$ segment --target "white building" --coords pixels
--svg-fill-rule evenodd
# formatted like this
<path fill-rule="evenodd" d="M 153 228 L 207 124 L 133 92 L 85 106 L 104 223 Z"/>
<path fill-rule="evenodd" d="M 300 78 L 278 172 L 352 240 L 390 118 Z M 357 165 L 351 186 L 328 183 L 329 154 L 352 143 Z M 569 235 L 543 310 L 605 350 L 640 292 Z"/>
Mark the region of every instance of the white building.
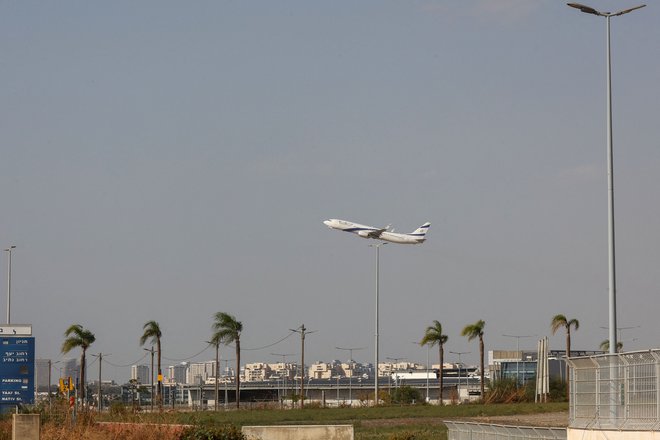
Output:
<path fill-rule="evenodd" d="M 353 378 L 357 376 L 361 375 L 361 370 L 360 365 L 353 362 L 346 363 L 340 363 L 340 374 L 345 377 L 349 378 Z"/>
<path fill-rule="evenodd" d="M 337 376 L 341 374 L 341 368 L 339 364 L 335 363 L 332 364 L 323 362 L 316 362 L 309 367 L 308 373 L 310 378 L 315 379 L 330 379 Z"/>
<path fill-rule="evenodd" d="M 209 378 L 213 378 L 215 374 L 215 361 L 209 361 L 201 363 L 189 363 L 186 374 L 186 384 L 194 384 L 205 383 Z"/>
<path fill-rule="evenodd" d="M 278 363 L 267 364 L 271 371 L 270 376 L 271 378 L 275 377 L 279 379 L 285 378 L 291 380 L 295 377 L 296 368 L 296 364 L 288 363 L 282 362 Z"/>
<path fill-rule="evenodd" d="M 407 371 L 421 369 L 425 367 L 420 364 L 408 362 L 399 362 L 397 363 L 379 363 L 378 368 L 378 373 L 380 377 L 389 376 L 394 372 L 401 371 Z"/>
<path fill-rule="evenodd" d="M 252 363 L 244 365 L 244 381 L 247 382 L 263 381 L 268 380 L 271 374 L 271 370 L 269 365 L 264 363 Z"/>

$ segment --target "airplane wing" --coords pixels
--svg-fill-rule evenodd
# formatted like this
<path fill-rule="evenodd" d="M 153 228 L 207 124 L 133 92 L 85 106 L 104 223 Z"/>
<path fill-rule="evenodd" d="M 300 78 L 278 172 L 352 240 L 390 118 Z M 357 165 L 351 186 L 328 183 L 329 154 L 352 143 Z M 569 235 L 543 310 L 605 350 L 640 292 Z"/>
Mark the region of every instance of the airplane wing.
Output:
<path fill-rule="evenodd" d="M 380 238 L 380 237 L 384 231 L 385 233 L 390 228 L 389 224 L 387 227 L 370 231 L 367 236 L 369 237 L 367 238 Z"/>

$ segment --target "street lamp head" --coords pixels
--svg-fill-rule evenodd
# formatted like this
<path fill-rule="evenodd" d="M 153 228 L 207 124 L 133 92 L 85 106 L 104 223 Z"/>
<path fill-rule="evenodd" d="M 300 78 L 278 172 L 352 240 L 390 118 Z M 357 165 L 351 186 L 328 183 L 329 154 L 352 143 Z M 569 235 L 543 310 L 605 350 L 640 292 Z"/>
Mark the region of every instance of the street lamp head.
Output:
<path fill-rule="evenodd" d="M 647 6 L 644 4 L 627 9 L 619 11 L 614 13 L 608 12 L 601 12 L 589 6 L 577 3 L 567 3 L 568 6 L 578 9 L 582 12 L 599 16 L 608 17 L 624 15 L 625 14 L 644 7 Z"/>
<path fill-rule="evenodd" d="M 567 3 L 568 6 L 578 9 L 582 12 L 600 16 L 606 15 L 589 6 L 577 3 Z"/>
<path fill-rule="evenodd" d="M 12 245 L 8 248 L 4 249 L 4 251 L 11 252 L 11 250 L 15 249 L 17 247 L 14 245 Z"/>
<path fill-rule="evenodd" d="M 619 16 L 630 12 L 644 7 L 647 5 L 644 4 L 631 8 L 617 12 L 618 13 L 610 14 L 613 16 Z"/>

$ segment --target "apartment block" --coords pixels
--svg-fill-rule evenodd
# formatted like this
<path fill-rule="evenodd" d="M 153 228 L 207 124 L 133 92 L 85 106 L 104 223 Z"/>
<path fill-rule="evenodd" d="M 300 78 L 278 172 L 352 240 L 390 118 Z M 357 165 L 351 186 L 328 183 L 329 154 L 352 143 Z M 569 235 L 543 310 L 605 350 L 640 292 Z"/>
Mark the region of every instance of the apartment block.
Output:
<path fill-rule="evenodd" d="M 141 384 L 151 384 L 150 374 L 150 370 L 149 366 L 145 365 L 132 365 L 131 368 L 131 380 L 135 380 Z"/>

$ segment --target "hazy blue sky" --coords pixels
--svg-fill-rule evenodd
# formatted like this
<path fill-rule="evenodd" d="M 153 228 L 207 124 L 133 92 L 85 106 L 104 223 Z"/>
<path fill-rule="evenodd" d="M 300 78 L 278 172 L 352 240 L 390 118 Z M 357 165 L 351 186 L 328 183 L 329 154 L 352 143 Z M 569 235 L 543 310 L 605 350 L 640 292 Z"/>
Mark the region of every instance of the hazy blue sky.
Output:
<path fill-rule="evenodd" d="M 307 338 L 307 361 L 348 358 L 334 346 L 367 347 L 353 354 L 356 361 L 373 361 L 375 251 L 368 240 L 327 229 L 321 221 L 333 217 L 409 232 L 427 220 L 433 222 L 427 242 L 420 246 L 389 245 L 381 249 L 381 356 L 426 361 L 426 350 L 414 345 L 434 318 L 441 321 L 449 338 L 446 350 L 473 352 L 462 359 L 476 364 L 479 347 L 459 335 L 465 324 L 486 320 L 486 349 L 514 349 L 517 341 L 502 334 L 537 335 L 521 341 L 521 348 L 536 348 L 535 340 L 550 333 L 550 318 L 560 312 L 582 323 L 572 342 L 576 349 L 597 349 L 607 332 L 607 209 L 605 165 L 605 21 L 554 0 L 388 1 L 78 1 L 1 1 L 0 9 L 0 245 L 14 245 L 12 322 L 33 324 L 38 357 L 59 359 L 64 329 L 77 322 L 97 334 L 89 353 L 103 352 L 114 365 L 131 364 L 144 355 L 137 341 L 147 320 L 161 323 L 165 366 L 203 350 L 215 311 L 228 311 L 244 322 L 243 348 L 268 346 L 302 323 L 316 332 Z M 625 349 L 658 348 L 660 301 L 660 123 L 660 8 L 654 5 L 612 20 L 619 326 L 636 328 L 622 332 Z M 244 362 L 279 360 L 269 353 L 300 353 L 297 335 L 271 348 L 243 351 Z M 120 381 L 128 378 L 130 369 L 105 366 L 103 371 Z M 636 2 L 591 2 L 603 10 L 624 9 Z M 551 349 L 564 348 L 564 334 L 551 337 Z M 212 359 L 210 350 L 191 360 Z M 221 352 L 233 359 L 232 347 Z"/>

